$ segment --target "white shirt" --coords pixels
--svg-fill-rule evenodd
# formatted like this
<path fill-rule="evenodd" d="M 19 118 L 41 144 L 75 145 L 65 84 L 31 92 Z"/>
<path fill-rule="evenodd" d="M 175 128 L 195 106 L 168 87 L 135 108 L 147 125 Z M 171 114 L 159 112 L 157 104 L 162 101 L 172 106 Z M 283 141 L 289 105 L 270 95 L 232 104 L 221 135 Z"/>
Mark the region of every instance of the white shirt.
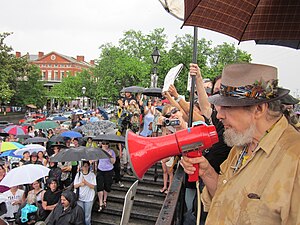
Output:
<path fill-rule="evenodd" d="M 95 193 L 95 189 L 93 187 L 93 189 L 87 186 L 87 185 L 83 185 L 85 186 L 79 187 L 79 200 L 85 202 L 89 202 L 94 200 Z M 89 183 L 95 185 L 96 185 L 96 177 L 94 173 L 93 172 L 89 172 L 89 173 L 85 175 L 81 172 L 80 172 L 76 174 L 74 181 L 74 185 L 78 184 L 82 182 L 83 178 Z"/>
<path fill-rule="evenodd" d="M 9 190 L 5 192 L 0 197 L 5 199 L 7 209 L 7 213 L 1 216 L 3 218 L 7 217 L 12 218 L 14 217 L 14 212 L 15 214 L 18 210 L 20 205 L 19 204 L 13 205 L 12 206 L 13 202 L 17 201 L 22 200 L 22 198 L 24 194 L 24 190 L 18 189 L 15 195 L 12 194 L 11 190 Z"/>

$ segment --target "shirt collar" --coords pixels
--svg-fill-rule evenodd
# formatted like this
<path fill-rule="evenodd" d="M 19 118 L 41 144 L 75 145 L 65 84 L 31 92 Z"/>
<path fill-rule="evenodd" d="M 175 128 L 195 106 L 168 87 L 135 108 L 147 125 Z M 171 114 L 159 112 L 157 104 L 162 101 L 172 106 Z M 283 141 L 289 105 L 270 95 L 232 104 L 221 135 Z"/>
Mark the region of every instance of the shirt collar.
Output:
<path fill-rule="evenodd" d="M 288 122 L 284 115 L 283 117 L 282 115 L 281 119 L 279 119 L 271 130 L 267 133 L 266 134 L 259 143 L 258 148 L 261 149 L 266 152 L 267 155 L 269 155 L 274 148 L 282 134 L 287 128 L 288 126 Z"/>

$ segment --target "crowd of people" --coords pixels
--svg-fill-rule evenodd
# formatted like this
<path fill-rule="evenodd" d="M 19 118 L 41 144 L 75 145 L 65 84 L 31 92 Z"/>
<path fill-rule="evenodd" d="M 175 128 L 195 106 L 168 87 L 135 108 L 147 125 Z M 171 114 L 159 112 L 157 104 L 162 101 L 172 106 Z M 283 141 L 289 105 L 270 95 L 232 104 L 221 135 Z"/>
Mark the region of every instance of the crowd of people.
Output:
<path fill-rule="evenodd" d="M 91 224 L 91 216 L 93 206 L 98 206 L 95 204 L 95 196 L 98 196 L 99 205 L 97 210 L 100 212 L 106 207 L 108 194 L 114 181 L 121 187 L 125 185 L 121 182 L 120 167 L 120 149 L 123 144 L 111 143 L 108 141 L 95 141 L 92 137 L 88 136 L 81 138 L 71 138 L 59 136 L 60 128 L 39 131 L 34 128 L 35 123 L 27 127 L 29 137 L 46 137 L 47 141 L 38 144 L 47 150 L 31 151 L 24 150 L 21 159 L 11 156 L 5 158 L 4 164 L 0 164 L 0 183 L 9 171 L 16 167 L 20 167 L 31 164 L 36 164 L 48 167 L 50 171 L 47 177 L 34 181 L 32 184 L 18 185 L 11 187 L 0 185 L 1 202 L 5 203 L 7 212 L 0 214 L 2 218 L 10 224 L 33 224 L 37 222 L 42 221 L 48 224 L 83 224 L 87 225 Z M 108 160 L 104 159 L 78 162 L 77 161 L 55 162 L 51 161 L 51 157 L 55 157 L 62 149 L 81 146 L 96 148 L 101 148 L 112 156 Z M 3 142 L 19 142 L 23 143 L 27 140 L 22 137 L 20 138 L 16 135 L 10 134 L 0 141 Z M 82 122 L 83 116 L 79 114 L 73 122 L 71 129 L 87 123 L 89 118 L 85 118 Z M 91 119 L 94 116 L 98 121 L 102 119 L 97 113 L 92 113 Z M 26 219 L 22 217 L 27 209 L 30 213 L 26 213 Z"/>
<path fill-rule="evenodd" d="M 210 148 L 203 151 L 203 156 L 193 158 L 183 155 L 161 159 L 163 174 L 163 185 L 159 192 L 166 194 L 170 191 L 175 167 L 180 164 L 188 175 L 196 172 L 194 164 L 199 164 L 199 182 L 190 182 L 185 177 L 185 214 L 182 224 L 298 224 L 300 215 L 298 202 L 299 192 L 299 153 L 297 148 L 299 137 L 299 119 L 293 109 L 299 101 L 288 94 L 288 90 L 278 87 L 277 69 L 270 66 L 255 64 L 241 63 L 226 66 L 221 75 L 210 82 L 203 79 L 199 65 L 190 64 L 190 75 L 195 77 L 196 92 L 193 104 L 192 126 L 199 126 L 199 122 L 215 126 L 219 141 Z M 38 180 L 30 185 L 24 185 L 23 190 L 18 187 L 8 187 L 0 186 L 0 191 L 8 203 L 8 212 L 2 216 L 10 223 L 29 224 L 39 221 L 46 221 L 46 224 L 91 224 L 91 214 L 95 197 L 98 199 L 98 213 L 106 208 L 108 196 L 114 181 L 123 188 L 121 177 L 122 173 L 132 174 L 127 155 L 123 144 L 113 144 L 108 141 L 96 142 L 89 136 L 84 141 L 76 138 L 45 144 L 48 151 L 24 152 L 18 166 L 29 164 L 39 164 L 51 168 L 46 181 Z M 123 97 L 118 102 L 117 130 L 115 134 L 124 136 L 128 129 L 144 137 L 165 136 L 188 128 L 190 102 L 186 101 L 184 96 L 179 94 L 174 84 L 170 86 L 167 92 L 162 93 L 162 97 L 150 97 L 139 93 L 125 92 Z M 56 155 L 65 147 L 77 147 L 81 145 L 92 147 L 101 147 L 111 157 L 95 161 L 71 162 L 51 162 L 47 156 Z M 202 195 L 201 220 L 197 209 L 201 206 L 194 203 L 197 198 L 197 189 L 201 189 Z M 72 120 L 72 129 L 82 126 L 83 117 L 79 116 Z M 0 181 L 3 179 L 8 168 L 0 164 Z M 50 129 L 43 135 L 50 140 L 56 131 Z M 33 126 L 28 128 L 28 134 L 40 136 L 39 132 L 35 132 Z M 87 120 L 102 120 L 94 112 Z M 18 141 L 15 136 L 9 135 L 7 141 Z M 25 219 L 23 211 L 30 211 Z"/>

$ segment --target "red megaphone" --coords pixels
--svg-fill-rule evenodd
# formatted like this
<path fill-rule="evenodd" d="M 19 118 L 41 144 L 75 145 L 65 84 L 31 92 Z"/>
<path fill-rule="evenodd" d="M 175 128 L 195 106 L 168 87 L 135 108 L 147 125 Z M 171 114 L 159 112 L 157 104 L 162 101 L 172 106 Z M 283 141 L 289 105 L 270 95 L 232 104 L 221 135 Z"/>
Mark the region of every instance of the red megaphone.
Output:
<path fill-rule="evenodd" d="M 187 129 L 178 131 L 175 133 L 170 135 L 158 137 L 144 137 L 137 135 L 131 131 L 127 129 L 126 136 L 126 150 L 129 157 L 130 164 L 134 174 L 138 179 L 142 179 L 143 176 L 148 169 L 156 162 L 167 157 L 188 153 L 194 151 L 201 151 L 205 149 L 210 148 L 214 143 L 218 142 L 218 136 L 216 130 L 214 126 L 199 125 L 199 126 L 192 127 Z M 198 176 L 195 172 L 195 175 L 198 180 Z M 190 157 L 196 157 L 194 154 Z"/>

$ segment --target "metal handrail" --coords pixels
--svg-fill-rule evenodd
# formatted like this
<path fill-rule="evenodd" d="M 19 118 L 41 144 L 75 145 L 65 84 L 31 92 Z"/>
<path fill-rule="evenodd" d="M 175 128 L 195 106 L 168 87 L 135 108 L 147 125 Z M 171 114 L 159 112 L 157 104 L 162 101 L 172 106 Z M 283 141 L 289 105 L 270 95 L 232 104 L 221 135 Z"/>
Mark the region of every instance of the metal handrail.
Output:
<path fill-rule="evenodd" d="M 165 199 L 161 210 L 155 225 L 177 225 L 182 224 L 183 213 L 184 207 L 184 189 L 183 185 L 184 177 L 184 173 L 183 168 L 179 165 L 176 171 L 169 191 Z"/>

